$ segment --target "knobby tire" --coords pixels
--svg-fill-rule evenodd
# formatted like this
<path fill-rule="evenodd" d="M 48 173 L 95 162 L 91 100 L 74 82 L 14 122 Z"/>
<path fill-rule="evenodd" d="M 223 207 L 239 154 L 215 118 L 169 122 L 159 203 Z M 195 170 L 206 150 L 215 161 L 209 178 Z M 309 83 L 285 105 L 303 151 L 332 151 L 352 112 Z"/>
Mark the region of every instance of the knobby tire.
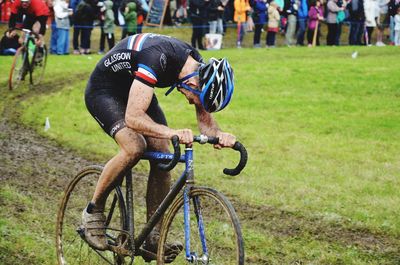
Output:
<path fill-rule="evenodd" d="M 244 265 L 244 245 L 239 220 L 232 205 L 224 195 L 210 188 L 202 187 L 194 187 L 190 192 L 190 243 L 191 247 L 190 251 L 195 251 L 199 257 L 203 254 L 201 242 L 197 223 L 198 219 L 194 208 L 194 198 L 198 198 L 200 202 L 200 210 L 204 223 L 205 236 L 209 254 L 209 262 L 201 263 L 191 263 L 195 264 Z M 164 258 L 165 244 L 179 241 L 184 244 L 183 194 L 172 203 L 169 211 L 165 215 L 161 230 L 157 258 L 157 264 L 162 265 L 165 263 Z M 173 264 L 191 264 L 186 260 L 185 249 L 173 260 Z"/>
<path fill-rule="evenodd" d="M 80 236 L 76 230 L 80 226 L 81 222 L 82 211 L 90 200 L 99 177 L 103 168 L 100 166 L 90 166 L 79 172 L 69 184 L 65 191 L 58 213 L 56 231 L 56 242 L 58 265 L 73 264 L 87 265 L 98 264 L 125 264 L 124 257 L 118 256 L 114 253 L 110 251 L 96 251 L 89 246 Z M 110 219 L 110 223 L 106 226 L 122 230 L 126 225 L 126 215 L 125 204 L 119 185 L 109 196 L 107 202 L 105 212 L 106 217 Z M 121 234 L 116 230 L 107 230 L 108 241 L 116 241 Z"/>
<path fill-rule="evenodd" d="M 22 69 L 24 66 L 26 53 L 25 52 L 25 47 L 21 46 L 23 47 L 18 48 L 15 55 L 14 56 L 9 76 L 8 87 L 9 85 L 9 90 L 16 89 L 19 85 L 21 81 L 22 73 Z"/>

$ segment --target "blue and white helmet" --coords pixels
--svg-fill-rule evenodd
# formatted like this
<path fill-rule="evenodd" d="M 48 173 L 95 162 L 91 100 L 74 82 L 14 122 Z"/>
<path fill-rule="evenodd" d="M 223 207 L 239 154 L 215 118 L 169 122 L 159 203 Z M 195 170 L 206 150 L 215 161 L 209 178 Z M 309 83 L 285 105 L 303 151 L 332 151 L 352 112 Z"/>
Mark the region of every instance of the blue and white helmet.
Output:
<path fill-rule="evenodd" d="M 234 79 L 233 70 L 230 65 L 226 58 L 220 59 L 211 58 L 208 63 L 200 66 L 199 71 L 199 79 L 201 92 L 200 97 L 201 102 L 203 106 L 207 112 L 215 112 L 219 111 L 223 109 L 227 106 L 230 101 L 234 88 Z"/>
<path fill-rule="evenodd" d="M 228 62 L 226 58 L 220 59 L 211 58 L 207 64 L 200 65 L 199 70 L 184 77 L 172 86 L 165 94 L 166 96 L 173 91 L 175 87 L 180 87 L 190 91 L 198 95 L 202 105 L 207 112 L 216 112 L 221 110 L 227 106 L 230 101 L 234 88 L 234 79 L 233 70 Z M 192 88 L 183 82 L 196 75 L 199 75 L 199 86 L 198 90 Z"/>

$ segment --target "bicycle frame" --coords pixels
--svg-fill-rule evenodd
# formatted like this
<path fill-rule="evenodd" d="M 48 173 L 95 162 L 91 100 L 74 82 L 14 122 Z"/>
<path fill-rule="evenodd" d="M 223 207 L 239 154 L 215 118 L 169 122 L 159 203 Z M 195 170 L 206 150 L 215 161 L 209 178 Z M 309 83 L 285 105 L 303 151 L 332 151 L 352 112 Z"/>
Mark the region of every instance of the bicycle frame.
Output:
<path fill-rule="evenodd" d="M 23 29 L 24 34 L 25 32 L 24 37 L 23 45 L 25 49 L 25 60 L 27 60 L 27 62 L 29 69 L 30 73 L 32 70 L 32 65 L 31 60 L 33 60 L 33 58 L 36 48 L 34 37 L 32 37 L 32 34 L 30 30 Z M 29 45 L 30 42 L 32 42 L 34 46 L 35 50 L 30 50 Z"/>
<path fill-rule="evenodd" d="M 204 261 L 208 261 L 208 251 L 205 234 L 205 229 L 200 204 L 199 198 L 193 198 L 193 203 L 203 252 L 200 258 L 197 253 L 191 253 L 190 236 L 190 198 L 189 194 L 194 185 L 193 152 L 192 145 L 186 145 L 184 154 L 180 155 L 179 139 L 173 136 L 172 141 L 174 149 L 174 154 L 158 152 L 145 152 L 140 160 L 146 160 L 159 162 L 158 167 L 163 170 L 171 170 L 178 163 L 185 163 L 185 169 L 182 174 L 175 182 L 166 196 L 140 232 L 138 236 L 134 239 L 134 225 L 132 177 L 132 172 L 130 171 L 125 175 L 126 183 L 126 211 L 127 215 L 126 219 L 127 225 L 123 229 L 129 233 L 130 242 L 134 242 L 131 251 L 130 256 L 134 256 L 141 255 L 142 251 L 141 247 L 146 239 L 178 195 L 180 191 L 183 191 L 184 228 L 185 246 L 185 255 L 188 262 L 193 263 L 200 260 Z M 238 175 L 245 166 L 247 162 L 247 153 L 244 147 L 238 142 L 231 148 L 240 152 L 240 163 L 233 169 L 223 169 L 224 174 L 233 176 Z M 194 141 L 203 144 L 207 143 L 212 144 L 218 143 L 218 138 L 203 136 L 195 136 Z M 168 160 L 168 164 L 162 164 Z"/>
<path fill-rule="evenodd" d="M 36 50 L 36 46 L 34 37 L 31 31 L 27 29 L 22 29 L 20 30 L 24 33 L 22 46 L 21 46 L 24 52 L 23 59 L 23 67 L 27 67 L 25 71 L 28 71 L 23 75 L 25 75 L 29 72 L 30 77 L 30 81 L 32 84 L 32 73 L 33 69 L 32 64 L 33 58 Z M 30 44 L 34 45 L 34 49 L 32 51 L 30 48 Z M 22 74 L 21 72 L 20 75 Z"/>
<path fill-rule="evenodd" d="M 139 250 L 140 247 L 155 226 L 160 220 L 172 202 L 177 196 L 184 186 L 186 187 L 183 190 L 185 198 L 184 203 L 184 207 L 185 239 L 186 258 L 189 260 L 194 260 L 193 255 L 191 255 L 190 248 L 189 205 L 189 197 L 188 195 L 192 185 L 194 184 L 193 155 L 193 149 L 187 146 L 186 146 L 184 155 L 179 158 L 179 163 L 185 163 L 185 170 L 174 184 L 169 192 L 157 209 L 147 222 L 138 236 L 134 241 L 135 243 L 135 252 Z M 134 231 L 133 224 L 133 219 L 128 210 L 132 208 L 133 202 L 132 200 L 133 196 L 129 195 L 131 188 L 128 187 L 132 185 L 132 175 L 128 174 L 126 179 L 127 191 L 127 199 L 128 217 L 132 222 L 128 221 L 130 225 L 129 230 L 130 233 Z M 163 161 L 173 159 L 173 154 L 157 152 L 147 152 L 143 155 L 142 160 Z M 204 226 L 201 225 L 203 231 L 202 233 L 202 242 L 205 242 L 204 233 Z"/>

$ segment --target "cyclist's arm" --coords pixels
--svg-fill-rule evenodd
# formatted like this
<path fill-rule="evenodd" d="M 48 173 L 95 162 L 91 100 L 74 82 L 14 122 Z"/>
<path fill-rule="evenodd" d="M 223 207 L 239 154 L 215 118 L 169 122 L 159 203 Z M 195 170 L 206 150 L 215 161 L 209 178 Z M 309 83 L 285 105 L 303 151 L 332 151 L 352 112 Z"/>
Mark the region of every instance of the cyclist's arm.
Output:
<path fill-rule="evenodd" d="M 210 113 L 209 113 L 203 108 L 201 104 L 195 104 L 196 110 L 197 119 L 199 128 L 201 133 L 208 136 L 214 136 L 219 138 L 219 144 L 213 146 L 218 149 L 219 149 L 223 147 L 231 147 L 235 144 L 236 140 L 235 136 L 229 133 L 223 132 L 219 127 L 217 123 Z"/>
<path fill-rule="evenodd" d="M 199 129 L 202 134 L 209 136 L 216 136 L 219 131 L 221 131 L 217 123 L 210 113 L 209 113 L 203 108 L 201 104 L 195 104 L 197 120 Z"/>
<path fill-rule="evenodd" d="M 12 13 L 11 14 L 9 20 L 9 21 L 8 25 L 9 29 L 13 29 L 15 28 L 18 16 L 18 14 Z"/>
<path fill-rule="evenodd" d="M 193 140 L 193 135 L 190 129 L 175 130 L 163 125 L 154 122 L 146 112 L 151 102 L 154 93 L 153 88 L 137 80 L 134 80 L 131 86 L 128 101 L 126 113 L 125 118 L 126 126 L 141 134 L 152 137 L 166 139 L 171 139 L 173 135 L 178 135 L 181 143 L 191 143 Z"/>

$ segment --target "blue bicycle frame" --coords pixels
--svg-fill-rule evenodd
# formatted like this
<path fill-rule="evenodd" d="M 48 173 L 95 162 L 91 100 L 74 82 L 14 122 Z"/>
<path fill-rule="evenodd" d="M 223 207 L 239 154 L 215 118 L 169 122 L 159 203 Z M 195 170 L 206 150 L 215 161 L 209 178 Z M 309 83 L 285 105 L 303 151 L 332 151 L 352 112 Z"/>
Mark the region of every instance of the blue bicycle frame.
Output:
<path fill-rule="evenodd" d="M 184 216 L 185 238 L 185 250 L 186 258 L 190 263 L 198 259 L 198 253 L 191 252 L 190 243 L 190 202 L 189 193 L 194 183 L 193 158 L 193 148 L 185 147 L 185 154 L 180 157 L 178 162 L 185 163 L 185 170 L 170 191 L 163 202 L 156 211 L 138 237 L 135 242 L 141 245 L 142 241 L 146 237 L 147 231 L 150 232 L 152 227 L 156 224 L 162 215 L 166 210 L 172 199 L 176 197 L 177 194 L 186 183 L 184 190 L 183 188 L 184 206 Z M 203 253 L 202 254 L 208 257 L 208 253 L 204 227 L 199 198 L 194 198 L 194 203 L 195 211 Z M 155 160 L 157 161 L 172 160 L 174 155 L 165 153 L 155 152 L 146 152 L 141 159 L 148 160 Z"/>
<path fill-rule="evenodd" d="M 145 240 L 152 230 L 161 219 L 166 211 L 183 187 L 184 209 L 185 249 L 186 259 L 192 263 L 200 259 L 208 259 L 208 252 L 205 234 L 205 229 L 200 204 L 200 199 L 197 197 L 193 198 L 194 212 L 196 216 L 199 233 L 203 252 L 200 258 L 199 253 L 192 253 L 190 245 L 190 192 L 194 184 L 193 155 L 193 150 L 190 145 L 186 145 L 184 156 L 180 154 L 179 139 L 173 137 L 172 142 L 174 149 L 174 154 L 157 152 L 145 152 L 141 159 L 146 160 L 156 161 L 160 162 L 159 168 L 163 170 L 171 170 L 178 163 L 185 163 L 185 169 L 183 173 L 174 184 L 162 202 L 143 228 L 137 238 L 134 239 L 135 245 L 135 253 L 140 253 L 140 248 Z M 238 142 L 231 148 L 240 152 L 240 161 L 236 168 L 232 169 L 225 168 L 223 172 L 228 175 L 235 176 L 245 167 L 247 160 L 247 153 L 244 147 Z M 196 136 L 193 140 L 201 144 L 209 143 L 214 144 L 218 143 L 218 138 L 202 136 Z M 132 189 L 127 189 L 127 206 L 129 218 L 133 217 L 133 213 L 129 212 L 133 207 L 133 202 L 128 198 L 133 198 Z M 126 175 L 126 186 L 132 187 L 132 174 Z M 134 235 L 133 219 L 127 222 L 133 226 L 128 228 L 131 235 Z M 169 164 L 162 164 L 167 161 Z"/>

